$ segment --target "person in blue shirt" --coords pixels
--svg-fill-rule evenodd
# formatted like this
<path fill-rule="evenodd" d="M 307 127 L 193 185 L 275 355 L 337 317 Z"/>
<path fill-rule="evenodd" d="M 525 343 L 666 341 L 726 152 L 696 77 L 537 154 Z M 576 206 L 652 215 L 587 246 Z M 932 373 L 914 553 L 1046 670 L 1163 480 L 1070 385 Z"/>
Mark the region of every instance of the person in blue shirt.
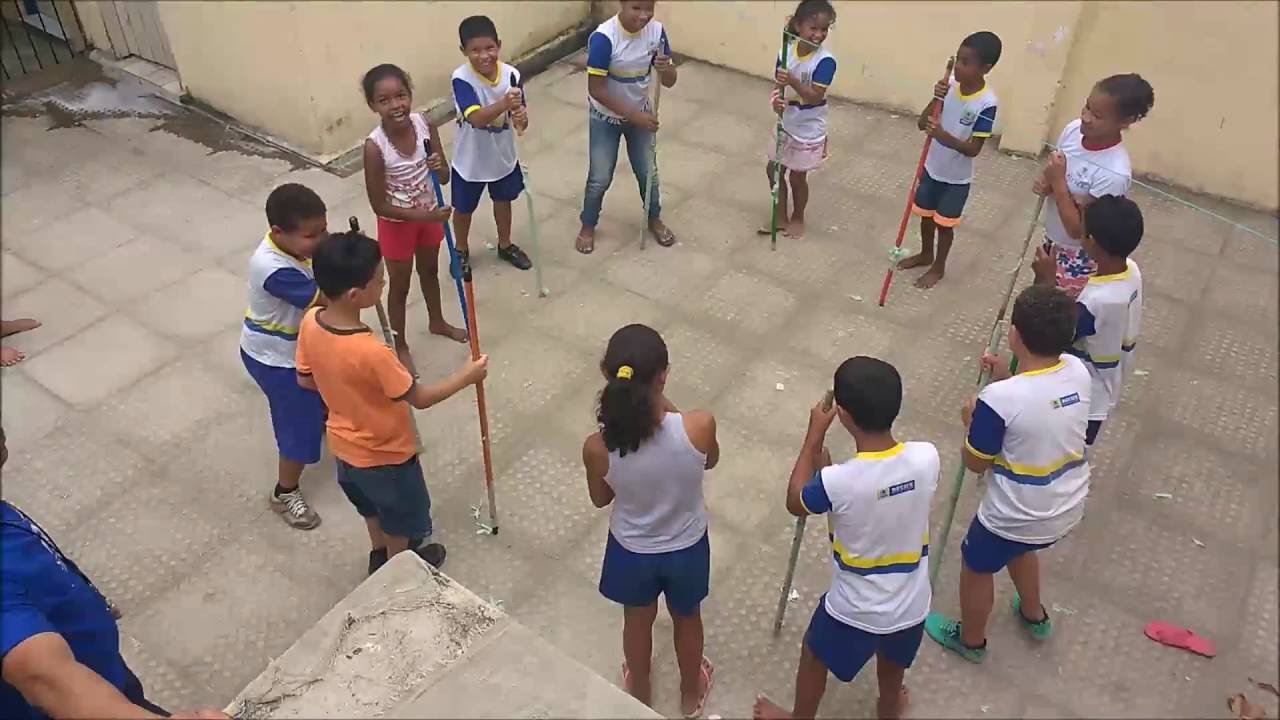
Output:
<path fill-rule="evenodd" d="M 8 720 L 36 720 L 70 718 L 143 718 L 170 717 L 169 713 L 146 699 L 141 684 L 120 655 L 118 626 L 109 605 L 92 583 L 35 522 L 7 501 L 0 501 L 0 636 L 0 716 Z M 222 712 L 208 710 L 172 716 L 180 718 L 228 718 Z M 0 427 L 0 468 L 8 458 L 3 431 Z"/>

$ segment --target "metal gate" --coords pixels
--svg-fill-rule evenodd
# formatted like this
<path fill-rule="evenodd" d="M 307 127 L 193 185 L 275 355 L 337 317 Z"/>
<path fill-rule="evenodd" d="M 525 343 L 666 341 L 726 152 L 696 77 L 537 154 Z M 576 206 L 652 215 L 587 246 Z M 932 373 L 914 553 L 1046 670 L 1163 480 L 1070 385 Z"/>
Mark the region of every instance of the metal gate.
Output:
<path fill-rule="evenodd" d="M 5 81 L 54 65 L 66 62 L 84 50 L 84 39 L 71 4 L 65 0 L 11 0 L 0 3 L 0 73 Z"/>
<path fill-rule="evenodd" d="M 99 3 L 107 33 L 112 45 L 112 51 L 116 58 L 120 59 L 133 55 L 172 69 L 176 66 L 160 17 L 157 0 L 117 0 L 109 3 Z"/>

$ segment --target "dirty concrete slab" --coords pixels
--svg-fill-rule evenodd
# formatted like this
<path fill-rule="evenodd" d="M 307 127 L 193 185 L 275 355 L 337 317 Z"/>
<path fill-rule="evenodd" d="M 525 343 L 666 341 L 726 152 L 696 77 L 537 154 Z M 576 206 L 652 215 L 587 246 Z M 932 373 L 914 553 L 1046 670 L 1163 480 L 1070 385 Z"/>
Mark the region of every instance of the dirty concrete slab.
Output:
<path fill-rule="evenodd" d="M 502 534 L 478 536 L 470 509 L 485 497 L 472 393 L 418 414 L 438 533 L 450 549 L 447 573 L 602 678 L 618 682 L 621 614 L 596 592 L 607 516 L 589 506 L 580 472 L 580 439 L 591 430 L 597 361 L 611 329 L 630 321 L 650 322 L 666 335 L 672 354 L 671 391 L 677 404 L 711 408 L 719 418 L 725 459 L 707 482 L 716 570 L 705 612 L 709 654 L 721 672 L 708 712 L 741 717 L 759 689 L 789 699 L 801 632 L 829 573 L 821 528 L 812 523 L 784 631 L 775 639 L 768 628 L 792 528 L 779 500 L 808 409 L 839 359 L 863 352 L 891 359 L 905 376 L 901 435 L 938 444 L 949 484 L 962 432 L 955 407 L 973 388 L 975 365 L 1028 229 L 1032 162 L 989 151 L 979 158 L 975 188 L 947 278 L 931 292 L 912 288 L 915 273 L 897 274 L 885 309 L 875 305 L 921 137 L 909 119 L 837 101 L 831 104 L 833 162 L 814 177 L 808 236 L 770 249 L 754 230 L 768 215 L 763 153 L 771 132 L 766 83 L 694 62 L 663 98 L 663 214 L 681 239 L 676 248 L 639 247 L 640 200 L 625 157 L 620 159 L 593 256 L 572 251 L 585 174 L 586 115 L 581 68 L 560 64 L 527 85 L 534 127 L 523 145 L 539 224 L 547 299 L 537 299 L 532 275 L 499 263 L 485 244 L 496 240 L 487 204 L 481 206 L 472 237 L 481 340 L 493 359 L 489 406 Z M 368 548 L 362 526 L 337 489 L 327 455 L 302 481 L 325 522 L 308 534 L 287 529 L 265 508 L 276 462 L 264 400 L 239 363 L 237 340 L 246 260 L 265 229 L 260 207 L 269 186 L 292 179 L 314 185 L 329 204 L 331 228 L 344 228 L 349 214 L 374 227 L 359 176 L 329 177 L 187 109 L 159 115 L 138 88 L 82 70 L 5 100 L 1 165 L 4 316 L 39 316 L 45 327 L 9 339 L 29 360 L 0 372 L 4 421 L 12 444 L 3 493 L 81 551 L 96 577 L 126 602 L 127 653 L 155 697 L 168 706 L 222 705 L 361 581 Z M 1276 682 L 1277 252 L 1275 243 L 1139 188 L 1133 194 L 1148 216 L 1148 235 L 1136 256 L 1148 282 L 1138 369 L 1101 438 L 1090 510 L 1081 529 L 1046 555 L 1046 588 L 1060 631 L 1044 646 L 1026 644 L 1002 611 L 993 618 L 991 663 L 965 666 L 927 642 L 910 677 L 921 713 L 951 715 L 1204 715 L 1251 677 Z M 1143 639 L 1141 624 L 1158 616 L 1214 634 L 1221 654 L 1212 661 L 1184 656 Z M 425 379 L 442 377 L 463 360 L 466 348 L 426 334 L 421 297 L 413 294 L 409 335 Z M 935 607 L 954 612 L 959 540 L 982 486 L 969 478 L 948 543 Z M 675 667 L 664 619 L 655 638 L 655 705 L 662 714 L 678 713 Z M 823 708 L 828 717 L 871 713 L 875 682 L 866 677 L 832 690 Z M 1197 203 L 1274 239 L 1277 218 L 1195 197 Z M 533 251 L 527 209 L 517 204 L 515 241 Z M 442 272 L 446 316 L 460 322 L 451 284 Z M 156 560 L 170 535 L 178 538 L 180 561 Z M 156 580 L 132 586 L 152 562 L 164 562 Z M 186 618 L 215 617 L 222 627 L 199 631 Z"/>

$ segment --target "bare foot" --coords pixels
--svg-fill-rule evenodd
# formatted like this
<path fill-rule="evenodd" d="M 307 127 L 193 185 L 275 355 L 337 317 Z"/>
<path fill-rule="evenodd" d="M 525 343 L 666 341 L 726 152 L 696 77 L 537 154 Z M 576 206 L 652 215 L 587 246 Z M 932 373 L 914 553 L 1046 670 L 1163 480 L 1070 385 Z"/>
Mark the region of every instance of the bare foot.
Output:
<path fill-rule="evenodd" d="M 698 687 L 695 693 L 685 693 L 682 688 L 681 708 L 682 714 L 687 718 L 700 717 L 714 681 L 714 668 L 708 659 L 703 657 L 699 671 Z"/>
<path fill-rule="evenodd" d="M 884 705 L 884 697 L 879 697 L 877 703 L 877 710 L 880 717 L 891 718 L 902 718 L 906 713 L 909 702 L 909 694 L 905 683 L 901 688 L 897 702 L 896 712 L 892 712 L 892 708 L 886 708 Z"/>
<path fill-rule="evenodd" d="M 658 218 L 654 218 L 649 221 L 648 226 L 658 244 L 663 247 L 670 247 L 676 243 L 677 239 L 673 232 Z"/>
<path fill-rule="evenodd" d="M 791 713 L 786 710 L 773 701 L 766 695 L 762 693 L 757 696 L 753 709 L 753 718 L 756 720 L 788 720 L 792 717 Z"/>
<path fill-rule="evenodd" d="M 803 220 L 793 220 L 788 224 L 786 234 L 789 238 L 802 239 L 805 232 L 805 224 Z"/>
<path fill-rule="evenodd" d="M 944 277 L 945 271 L 944 267 L 936 264 L 930 267 L 930 270 L 916 280 L 915 285 L 917 288 L 926 289 L 932 288 Z"/>
<path fill-rule="evenodd" d="M 37 320 L 29 318 L 15 319 L 17 320 L 0 321 L 0 336 L 6 336 L 35 329 L 41 326 L 41 322 Z"/>
<path fill-rule="evenodd" d="M 6 346 L 0 347 L 0 366 L 7 367 L 15 365 L 25 359 L 25 355 L 17 349 Z"/>
<path fill-rule="evenodd" d="M 580 230 L 575 241 L 575 247 L 578 252 L 584 254 L 590 254 L 594 251 L 595 235 L 595 228 L 583 225 Z"/>
<path fill-rule="evenodd" d="M 784 236 L 793 237 L 792 232 L 793 224 L 787 221 L 779 220 L 777 228 L 778 234 Z M 756 230 L 757 234 L 762 235 L 772 235 L 771 221 L 765 223 Z M 803 223 L 800 230 L 803 234 Z"/>
<path fill-rule="evenodd" d="M 430 323 L 428 327 L 430 333 L 436 335 L 447 337 L 459 343 L 466 343 L 469 339 L 466 330 L 454 326 L 442 320 L 442 321 Z"/>
<path fill-rule="evenodd" d="M 396 347 L 396 353 L 403 366 L 415 378 L 419 377 L 410 351 L 406 343 L 397 342 Z"/>
<path fill-rule="evenodd" d="M 904 270 L 931 265 L 934 259 L 932 254 L 918 253 L 900 261 L 897 265 L 897 270 Z"/>

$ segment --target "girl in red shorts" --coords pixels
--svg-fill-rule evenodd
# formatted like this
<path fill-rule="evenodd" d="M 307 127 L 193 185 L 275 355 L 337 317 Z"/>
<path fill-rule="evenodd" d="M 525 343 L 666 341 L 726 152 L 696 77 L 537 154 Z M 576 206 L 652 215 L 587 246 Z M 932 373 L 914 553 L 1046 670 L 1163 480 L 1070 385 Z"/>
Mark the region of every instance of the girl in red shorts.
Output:
<path fill-rule="evenodd" d="M 369 107 L 380 116 L 380 123 L 366 139 L 363 152 L 366 190 L 371 207 L 377 217 L 377 237 L 388 272 L 388 316 L 395 338 L 397 352 L 406 367 L 416 374 L 405 338 L 406 306 L 415 263 L 429 316 L 429 332 L 461 342 L 467 342 L 466 331 L 447 323 L 442 314 L 439 278 L 439 249 L 451 210 L 437 205 L 430 174 L 434 170 L 442 183 L 447 183 L 449 178 L 442 145 L 437 132 L 421 114 L 412 112 L 412 85 L 407 73 L 395 65 L 383 64 L 370 69 L 363 77 L 362 86 Z M 429 138 L 432 151 L 429 156 L 422 143 Z"/>

